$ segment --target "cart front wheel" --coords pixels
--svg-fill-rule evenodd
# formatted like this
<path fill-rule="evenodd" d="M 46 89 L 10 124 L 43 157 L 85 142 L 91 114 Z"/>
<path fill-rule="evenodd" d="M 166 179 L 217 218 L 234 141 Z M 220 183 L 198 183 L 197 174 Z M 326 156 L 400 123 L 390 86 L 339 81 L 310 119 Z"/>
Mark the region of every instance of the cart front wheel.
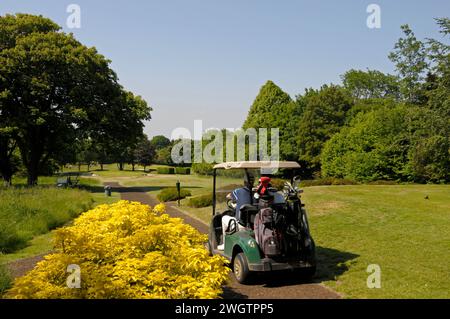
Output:
<path fill-rule="evenodd" d="M 248 283 L 250 278 L 250 274 L 251 274 L 249 270 L 247 259 L 244 253 L 240 253 L 235 256 L 233 263 L 233 271 L 237 281 L 242 284 L 244 284 Z"/>

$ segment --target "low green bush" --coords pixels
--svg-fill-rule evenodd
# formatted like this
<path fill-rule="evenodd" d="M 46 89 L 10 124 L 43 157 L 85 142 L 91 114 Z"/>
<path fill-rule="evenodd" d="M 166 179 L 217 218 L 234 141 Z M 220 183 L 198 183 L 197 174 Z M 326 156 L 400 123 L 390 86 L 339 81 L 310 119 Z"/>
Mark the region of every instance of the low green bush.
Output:
<path fill-rule="evenodd" d="M 159 167 L 156 169 L 158 174 L 175 174 L 175 168 L 171 167 Z"/>
<path fill-rule="evenodd" d="M 271 180 L 271 183 L 272 187 L 276 188 L 278 191 L 282 191 L 284 188 L 284 186 L 285 180 L 279 178 L 275 178 Z"/>
<path fill-rule="evenodd" d="M 176 167 L 175 169 L 175 173 L 181 175 L 190 175 L 191 171 L 192 170 L 188 167 Z"/>
<path fill-rule="evenodd" d="M 390 180 L 376 180 L 378 181 L 373 181 L 366 183 L 369 185 L 398 185 L 398 182 Z"/>
<path fill-rule="evenodd" d="M 9 271 L 5 265 L 0 265 L 0 297 L 6 290 L 10 288 L 12 283 L 12 279 L 10 274 Z"/>
<path fill-rule="evenodd" d="M 318 186 L 340 185 L 356 185 L 359 183 L 349 179 L 334 178 L 332 177 L 327 177 L 325 178 L 318 179 L 312 180 L 305 180 L 301 181 L 300 185 L 301 187 Z"/>
<path fill-rule="evenodd" d="M 207 193 L 209 194 L 206 194 L 190 198 L 189 199 L 187 203 L 188 206 L 191 207 L 196 208 L 200 208 L 205 207 L 212 206 L 213 200 L 213 194 L 211 193 Z"/>
<path fill-rule="evenodd" d="M 210 176 L 213 175 L 213 164 L 205 163 L 195 163 L 192 165 L 192 169 L 195 174 L 202 175 Z"/>
<path fill-rule="evenodd" d="M 160 202 L 165 202 L 174 201 L 178 199 L 178 192 L 176 188 L 164 188 L 157 196 L 158 200 L 162 201 Z M 185 197 L 191 196 L 191 192 L 189 190 L 181 189 L 180 194 L 180 199 L 187 198 Z"/>

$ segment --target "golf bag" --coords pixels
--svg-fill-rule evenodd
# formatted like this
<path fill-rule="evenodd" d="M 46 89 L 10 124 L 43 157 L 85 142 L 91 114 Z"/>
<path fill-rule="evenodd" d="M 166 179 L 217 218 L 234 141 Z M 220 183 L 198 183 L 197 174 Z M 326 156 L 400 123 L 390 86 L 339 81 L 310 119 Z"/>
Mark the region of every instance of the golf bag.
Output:
<path fill-rule="evenodd" d="M 261 209 L 256 216 L 254 225 L 255 237 L 256 240 L 263 253 L 268 257 L 277 256 L 281 254 L 281 242 L 280 234 L 276 230 L 274 226 L 274 211 L 271 207 L 266 207 Z"/>

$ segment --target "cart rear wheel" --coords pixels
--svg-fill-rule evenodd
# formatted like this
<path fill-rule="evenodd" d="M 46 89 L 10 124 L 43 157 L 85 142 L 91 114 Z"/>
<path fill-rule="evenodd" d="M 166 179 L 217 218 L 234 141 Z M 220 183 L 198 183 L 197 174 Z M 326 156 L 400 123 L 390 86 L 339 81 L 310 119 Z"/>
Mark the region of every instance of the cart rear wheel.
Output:
<path fill-rule="evenodd" d="M 247 259 L 244 253 L 240 253 L 235 256 L 233 263 L 233 271 L 237 281 L 242 284 L 245 284 L 249 282 L 250 276 L 251 274 L 248 265 Z"/>

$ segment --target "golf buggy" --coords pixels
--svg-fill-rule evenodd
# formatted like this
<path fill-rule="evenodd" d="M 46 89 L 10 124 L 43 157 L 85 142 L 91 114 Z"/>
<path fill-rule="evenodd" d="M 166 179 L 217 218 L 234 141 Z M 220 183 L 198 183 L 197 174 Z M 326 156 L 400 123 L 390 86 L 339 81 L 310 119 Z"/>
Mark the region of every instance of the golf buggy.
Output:
<path fill-rule="evenodd" d="M 275 189 L 271 184 L 270 174 L 264 173 L 274 168 L 292 171 L 301 167 L 295 162 L 250 162 L 232 162 L 219 164 L 214 167 L 213 180 L 213 214 L 207 247 L 212 255 L 219 254 L 229 260 L 237 281 L 243 284 L 247 283 L 254 273 L 264 273 L 283 270 L 297 272 L 311 278 L 314 274 L 316 269 L 315 252 L 315 244 L 310 234 L 306 212 L 300 198 L 301 191 L 298 187 L 299 177 L 293 177 L 290 182 L 284 182 L 283 189 Z M 246 183 L 247 187 L 241 189 L 241 194 L 247 195 L 242 206 L 242 198 L 238 208 L 236 198 L 231 194 L 236 194 L 237 190 L 232 191 L 218 187 L 218 178 L 231 172 L 228 170 L 240 170 Z M 255 188 L 251 186 L 257 176 L 260 184 Z M 226 198 L 223 193 L 228 193 Z"/>

